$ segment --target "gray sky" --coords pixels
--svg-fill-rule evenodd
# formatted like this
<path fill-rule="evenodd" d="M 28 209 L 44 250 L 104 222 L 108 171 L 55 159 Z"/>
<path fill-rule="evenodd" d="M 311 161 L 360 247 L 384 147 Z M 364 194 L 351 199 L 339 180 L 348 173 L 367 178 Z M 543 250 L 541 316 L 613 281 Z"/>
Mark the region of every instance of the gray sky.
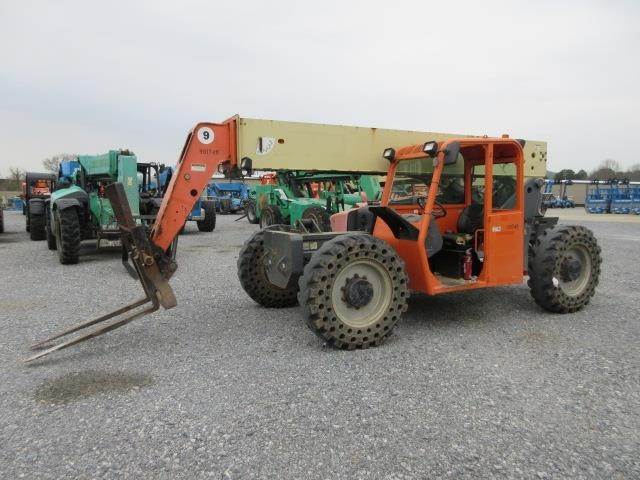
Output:
<path fill-rule="evenodd" d="M 189 128 L 198 121 L 221 121 L 236 113 L 249 117 L 433 131 L 511 136 L 549 141 L 550 170 L 593 168 L 604 158 L 615 158 L 626 168 L 640 160 L 630 144 L 640 125 L 640 1 L 440 1 L 235 1 L 18 1 L 0 0 L 0 174 L 7 174 L 9 166 L 41 170 L 41 159 L 60 152 L 100 153 L 112 148 L 132 148 L 141 160 L 175 163 Z"/>

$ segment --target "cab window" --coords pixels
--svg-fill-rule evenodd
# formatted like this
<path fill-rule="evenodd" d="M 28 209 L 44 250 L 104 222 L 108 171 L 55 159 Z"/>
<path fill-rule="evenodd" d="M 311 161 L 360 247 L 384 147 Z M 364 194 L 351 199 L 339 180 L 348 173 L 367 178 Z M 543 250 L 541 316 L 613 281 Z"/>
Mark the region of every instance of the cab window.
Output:
<path fill-rule="evenodd" d="M 492 211 L 499 211 L 515 209 L 517 179 L 516 178 L 516 167 L 514 163 L 499 163 L 493 165 L 492 194 Z M 472 203 L 484 204 L 485 188 L 485 181 L 484 166 L 475 165 L 473 169 L 472 178 L 472 186 L 471 190 L 472 196 Z"/>
<path fill-rule="evenodd" d="M 388 204 L 403 205 L 410 205 L 417 204 L 417 199 L 428 195 L 433 173 L 433 158 L 419 158 L 415 159 L 399 161 L 395 174 Z M 436 199 L 441 204 L 464 204 L 464 175 L 463 170 L 464 160 L 452 165 L 444 166 Z"/>

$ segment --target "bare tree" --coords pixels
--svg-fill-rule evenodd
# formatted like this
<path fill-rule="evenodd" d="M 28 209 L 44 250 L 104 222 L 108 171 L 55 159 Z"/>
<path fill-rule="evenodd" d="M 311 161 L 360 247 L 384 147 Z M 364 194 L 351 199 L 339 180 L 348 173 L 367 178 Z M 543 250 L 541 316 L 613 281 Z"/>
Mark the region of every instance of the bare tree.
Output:
<path fill-rule="evenodd" d="M 77 155 L 73 154 L 66 153 L 62 153 L 43 159 L 42 164 L 45 169 L 53 173 L 57 173 L 59 169 L 59 166 L 62 161 L 67 160 L 73 159 L 77 157 Z"/>
<path fill-rule="evenodd" d="M 627 173 L 627 177 L 632 181 L 640 181 L 640 163 L 639 163 L 632 165 Z"/>
<path fill-rule="evenodd" d="M 9 170 L 10 174 L 10 178 L 14 189 L 16 189 L 16 190 L 20 188 L 20 183 L 25 177 L 25 171 L 21 169 L 18 167 L 10 167 Z"/>
<path fill-rule="evenodd" d="M 608 159 L 603 160 L 599 166 L 598 169 L 607 169 L 612 170 L 616 172 L 620 171 L 621 169 L 619 162 L 614 159 L 612 159 L 608 158 Z"/>
<path fill-rule="evenodd" d="M 10 177 L 13 181 L 18 182 L 25 178 L 25 171 L 21 169 L 18 167 L 10 167 L 9 169 L 10 173 Z"/>
<path fill-rule="evenodd" d="M 590 179 L 609 180 L 617 178 L 617 173 L 613 169 L 604 167 L 600 167 L 589 174 Z"/>
<path fill-rule="evenodd" d="M 597 169 L 590 173 L 590 178 L 593 179 L 608 180 L 615 179 L 619 179 L 626 178 L 627 175 L 622 169 L 619 162 L 614 159 L 608 158 L 603 160 L 597 168 Z"/>

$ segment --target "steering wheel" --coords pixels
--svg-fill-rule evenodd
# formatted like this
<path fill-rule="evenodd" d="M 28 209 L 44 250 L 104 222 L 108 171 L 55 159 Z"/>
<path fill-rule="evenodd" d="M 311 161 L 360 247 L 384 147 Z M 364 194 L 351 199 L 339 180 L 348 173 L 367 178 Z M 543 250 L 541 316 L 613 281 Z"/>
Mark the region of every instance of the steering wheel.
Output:
<path fill-rule="evenodd" d="M 432 211 L 432 215 L 436 218 L 442 218 L 447 215 L 447 211 L 441 203 L 434 199 L 434 207 Z M 420 208 L 423 212 L 426 206 L 427 197 L 423 196 L 417 197 L 417 203 Z"/>

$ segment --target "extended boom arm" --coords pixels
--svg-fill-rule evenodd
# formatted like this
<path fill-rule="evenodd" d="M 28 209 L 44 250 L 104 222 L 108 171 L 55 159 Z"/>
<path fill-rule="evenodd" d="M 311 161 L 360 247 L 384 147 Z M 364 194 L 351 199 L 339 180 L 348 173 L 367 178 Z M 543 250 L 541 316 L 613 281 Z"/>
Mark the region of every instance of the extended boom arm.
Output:
<path fill-rule="evenodd" d="M 199 123 L 189 132 L 178 163 L 165 194 L 149 238 L 145 227 L 136 223 L 132 215 L 123 186 L 117 182 L 106 187 L 105 192 L 111 203 L 121 232 L 122 244 L 132 262 L 145 294 L 143 298 L 100 317 L 76 325 L 32 346 L 32 350 L 43 350 L 24 360 L 28 362 L 106 333 L 156 310 L 161 306 L 168 310 L 178 304 L 168 281 L 177 266 L 167 252 L 187 219 L 190 212 L 211 178 L 218 165 L 224 164 L 223 172 L 231 172 L 237 168 L 236 137 L 236 117 L 221 124 L 209 123 Z M 95 325 L 96 329 L 53 345 L 53 341 Z"/>
<path fill-rule="evenodd" d="M 206 123 L 199 123 L 190 131 L 182 151 L 180 158 L 165 194 L 151 233 L 151 241 L 163 251 L 167 250 L 185 223 L 194 205 L 207 185 L 219 164 L 224 164 L 227 169 L 237 166 L 236 143 L 236 128 L 235 119 L 231 119 L 222 124 Z"/>

